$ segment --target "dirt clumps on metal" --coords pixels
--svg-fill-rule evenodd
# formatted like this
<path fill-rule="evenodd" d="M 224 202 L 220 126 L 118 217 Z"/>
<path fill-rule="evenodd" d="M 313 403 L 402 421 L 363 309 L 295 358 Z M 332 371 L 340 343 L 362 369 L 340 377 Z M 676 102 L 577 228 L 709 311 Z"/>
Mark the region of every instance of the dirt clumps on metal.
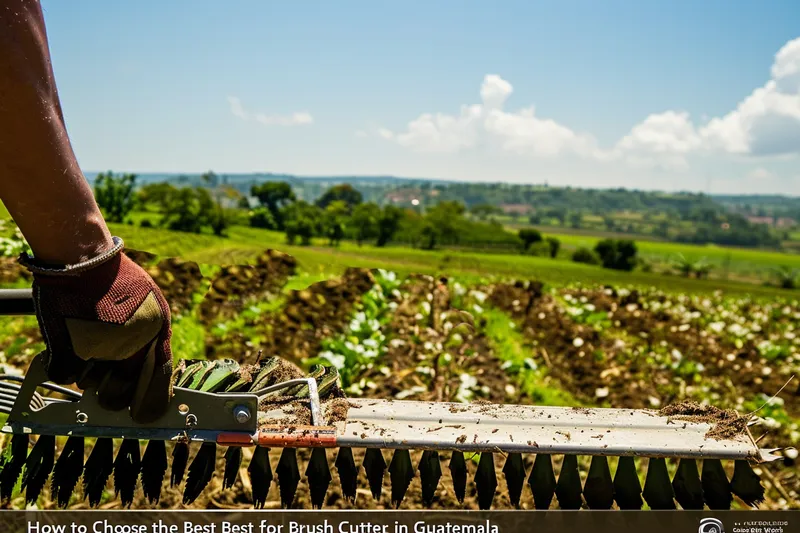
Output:
<path fill-rule="evenodd" d="M 711 405 L 702 405 L 693 401 L 686 401 L 666 406 L 657 412 L 661 416 L 666 416 L 671 419 L 697 423 L 704 423 L 713 425 L 705 435 L 706 438 L 721 440 L 731 439 L 747 432 L 748 417 L 741 416 L 733 409 L 724 410 Z"/>

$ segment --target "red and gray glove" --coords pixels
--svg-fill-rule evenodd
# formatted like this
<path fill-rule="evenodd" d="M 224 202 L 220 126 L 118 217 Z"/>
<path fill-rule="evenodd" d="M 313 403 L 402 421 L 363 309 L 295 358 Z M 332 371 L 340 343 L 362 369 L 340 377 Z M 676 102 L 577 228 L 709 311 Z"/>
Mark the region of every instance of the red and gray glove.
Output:
<path fill-rule="evenodd" d="M 104 408 L 116 411 L 129 408 L 134 420 L 144 423 L 155 420 L 165 412 L 171 396 L 172 357 L 170 348 L 171 326 L 169 307 L 158 287 L 147 273 L 124 254 L 122 240 L 114 236 L 114 247 L 106 253 L 78 265 L 58 266 L 42 264 L 26 254 L 20 256 L 20 262 L 32 272 L 34 304 L 39 325 L 46 345 L 45 364 L 49 379 L 60 384 L 76 383 L 81 389 L 96 388 L 99 402 Z"/>

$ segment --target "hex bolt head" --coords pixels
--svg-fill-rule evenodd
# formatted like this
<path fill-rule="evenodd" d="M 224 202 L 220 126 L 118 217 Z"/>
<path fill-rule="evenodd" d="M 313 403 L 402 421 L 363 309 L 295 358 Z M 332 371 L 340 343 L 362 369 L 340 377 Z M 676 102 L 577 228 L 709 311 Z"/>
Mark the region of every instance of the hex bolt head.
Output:
<path fill-rule="evenodd" d="M 250 420 L 251 416 L 250 410 L 244 406 L 237 406 L 233 412 L 236 421 L 242 424 L 246 423 Z"/>

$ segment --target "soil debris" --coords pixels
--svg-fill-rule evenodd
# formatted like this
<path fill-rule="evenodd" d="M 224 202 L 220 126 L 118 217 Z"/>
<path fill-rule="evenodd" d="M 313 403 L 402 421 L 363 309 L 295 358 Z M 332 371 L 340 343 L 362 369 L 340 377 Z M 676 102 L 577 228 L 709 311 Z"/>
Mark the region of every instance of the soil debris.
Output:
<path fill-rule="evenodd" d="M 693 401 L 685 401 L 680 403 L 669 405 L 658 411 L 659 416 L 666 416 L 671 419 L 697 423 L 713 424 L 711 428 L 705 435 L 706 438 L 717 440 L 731 439 L 746 432 L 748 418 L 741 416 L 733 409 L 724 410 L 711 405 L 702 405 Z"/>

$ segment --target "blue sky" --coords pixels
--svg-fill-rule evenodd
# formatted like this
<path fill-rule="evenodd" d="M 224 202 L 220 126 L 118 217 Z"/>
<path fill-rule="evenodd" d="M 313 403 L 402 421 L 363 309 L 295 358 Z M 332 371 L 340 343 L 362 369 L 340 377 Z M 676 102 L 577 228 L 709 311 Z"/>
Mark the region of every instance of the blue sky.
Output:
<path fill-rule="evenodd" d="M 548 183 L 564 185 L 800 194 L 800 1 L 664 1 L 408 0 L 270 1 L 140 0 L 132 2 L 42 0 L 54 66 L 70 136 L 84 170 L 191 172 L 212 169 L 218 172 L 272 171 L 311 175 L 372 174 L 455 179 Z"/>

